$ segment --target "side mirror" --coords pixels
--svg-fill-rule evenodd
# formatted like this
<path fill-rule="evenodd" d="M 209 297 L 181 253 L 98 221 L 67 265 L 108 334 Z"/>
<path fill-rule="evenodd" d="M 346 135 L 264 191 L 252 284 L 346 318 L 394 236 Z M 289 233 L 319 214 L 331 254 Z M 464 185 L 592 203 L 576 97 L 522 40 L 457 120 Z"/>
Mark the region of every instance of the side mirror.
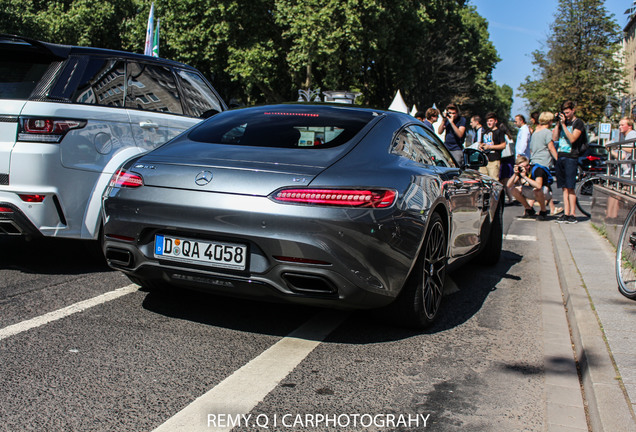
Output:
<path fill-rule="evenodd" d="M 477 169 L 484 167 L 488 165 L 488 159 L 485 153 L 479 150 L 472 148 L 467 148 L 463 150 L 464 168 Z"/>

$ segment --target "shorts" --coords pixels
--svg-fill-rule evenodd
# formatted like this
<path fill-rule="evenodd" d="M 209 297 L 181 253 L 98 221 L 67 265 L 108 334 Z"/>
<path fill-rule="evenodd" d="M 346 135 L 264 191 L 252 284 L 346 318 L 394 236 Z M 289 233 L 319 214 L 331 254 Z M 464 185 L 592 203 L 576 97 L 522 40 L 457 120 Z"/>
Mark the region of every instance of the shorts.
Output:
<path fill-rule="evenodd" d="M 556 161 L 555 168 L 557 183 L 558 187 L 561 188 L 575 189 L 578 167 L 578 160 L 575 158 L 561 157 Z"/>
<path fill-rule="evenodd" d="M 487 166 L 485 167 L 480 167 L 479 170 L 480 173 L 487 175 L 496 180 L 500 179 L 499 178 L 500 166 L 500 160 L 495 160 L 493 161 L 489 161 Z"/>
<path fill-rule="evenodd" d="M 534 192 L 534 188 L 530 186 L 522 186 L 521 188 L 521 192 L 523 196 L 527 199 L 534 200 L 536 199 Z M 548 186 L 543 186 L 542 189 L 545 198 L 546 204 L 551 198 L 552 200 L 552 193 Z"/>

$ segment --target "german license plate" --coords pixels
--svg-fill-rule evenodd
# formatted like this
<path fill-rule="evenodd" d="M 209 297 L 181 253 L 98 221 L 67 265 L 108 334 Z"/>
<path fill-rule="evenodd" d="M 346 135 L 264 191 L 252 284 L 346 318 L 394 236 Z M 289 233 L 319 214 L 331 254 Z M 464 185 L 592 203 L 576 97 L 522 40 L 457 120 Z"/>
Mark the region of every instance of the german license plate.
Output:
<path fill-rule="evenodd" d="M 159 258 L 190 263 L 202 264 L 222 268 L 241 270 L 245 270 L 247 258 L 247 245 L 222 242 L 204 241 L 187 238 L 161 235 L 156 235 L 155 240 L 154 257 Z"/>

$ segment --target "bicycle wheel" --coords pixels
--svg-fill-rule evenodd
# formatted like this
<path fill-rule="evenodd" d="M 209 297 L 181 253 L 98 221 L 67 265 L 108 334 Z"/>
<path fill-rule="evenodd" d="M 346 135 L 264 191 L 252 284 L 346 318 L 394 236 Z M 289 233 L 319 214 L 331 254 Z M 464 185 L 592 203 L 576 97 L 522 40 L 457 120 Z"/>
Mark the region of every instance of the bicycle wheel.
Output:
<path fill-rule="evenodd" d="M 585 178 L 577 184 L 575 191 L 577 208 L 586 216 L 589 217 L 591 216 L 591 211 L 593 188 L 593 184 L 599 184 L 601 180 L 600 178 L 595 176 Z"/>
<path fill-rule="evenodd" d="M 620 293 L 626 297 L 632 299 L 636 299 L 636 206 L 634 206 L 627 215 L 618 240 L 617 246 L 615 267 L 616 269 L 616 276 Z"/>

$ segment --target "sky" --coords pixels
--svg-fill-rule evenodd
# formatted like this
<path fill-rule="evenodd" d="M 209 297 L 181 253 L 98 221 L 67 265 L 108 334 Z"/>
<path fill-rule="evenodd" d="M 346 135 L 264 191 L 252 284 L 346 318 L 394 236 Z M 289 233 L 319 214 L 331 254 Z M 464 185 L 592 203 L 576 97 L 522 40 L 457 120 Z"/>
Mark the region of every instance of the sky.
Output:
<path fill-rule="evenodd" d="M 517 96 L 519 85 L 525 81 L 526 76 L 533 75 L 533 69 L 531 53 L 537 49 L 544 50 L 558 2 L 554 0 L 470 0 L 470 3 L 477 7 L 477 12 L 488 21 L 490 37 L 501 59 L 493 72 L 494 81 L 499 85 L 507 84 L 512 88 L 514 98 L 511 115 L 522 114 L 528 118 L 529 113 L 523 98 Z M 605 0 L 605 7 L 623 30 L 627 22 L 627 16 L 623 13 L 634 4 L 634 0 Z"/>

